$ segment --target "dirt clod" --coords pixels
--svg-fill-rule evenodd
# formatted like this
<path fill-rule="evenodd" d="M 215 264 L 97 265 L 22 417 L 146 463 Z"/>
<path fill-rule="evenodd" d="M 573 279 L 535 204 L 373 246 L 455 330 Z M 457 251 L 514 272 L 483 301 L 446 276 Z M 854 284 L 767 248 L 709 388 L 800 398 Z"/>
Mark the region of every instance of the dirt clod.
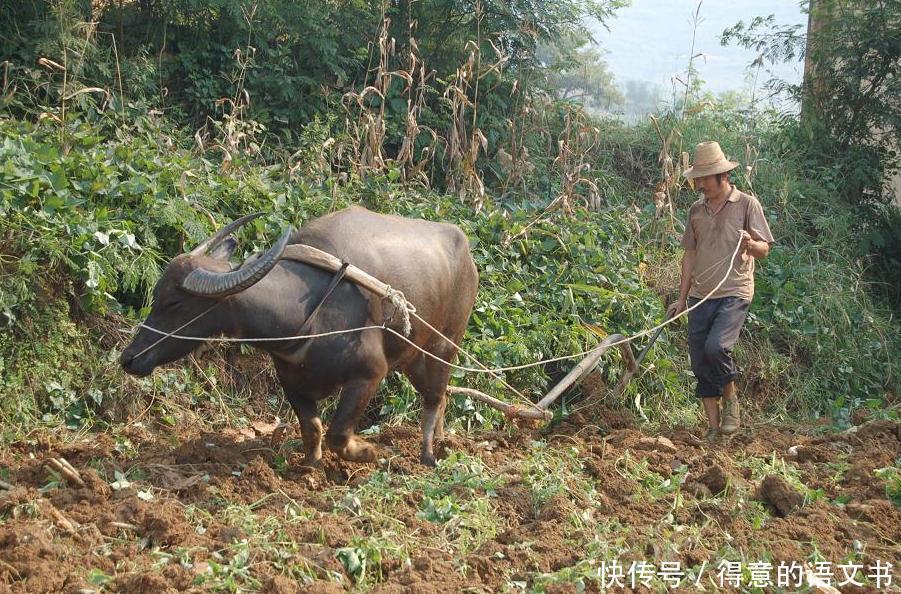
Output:
<path fill-rule="evenodd" d="M 150 573 L 138 573 L 134 574 L 127 574 L 116 581 L 117 591 L 126 592 L 133 594 L 159 594 L 163 593 L 174 592 L 174 588 L 170 588 L 166 579 L 161 575 Z"/>
<path fill-rule="evenodd" d="M 640 438 L 636 447 L 637 449 L 648 450 L 665 451 L 671 453 L 676 453 L 677 449 L 671 440 L 663 436 L 659 436 L 655 437 L 646 437 Z"/>
<path fill-rule="evenodd" d="M 295 581 L 281 575 L 277 575 L 269 578 L 264 584 L 262 590 L 263 594 L 296 594 L 300 592 L 300 589 Z"/>
<path fill-rule="evenodd" d="M 778 516 L 782 517 L 786 517 L 802 504 L 803 498 L 784 478 L 771 474 L 765 477 L 761 483 L 755 498 L 772 506 Z"/>
<path fill-rule="evenodd" d="M 712 494 L 719 494 L 727 488 L 730 479 L 720 464 L 713 463 L 698 479 L 698 482 L 706 486 Z"/>

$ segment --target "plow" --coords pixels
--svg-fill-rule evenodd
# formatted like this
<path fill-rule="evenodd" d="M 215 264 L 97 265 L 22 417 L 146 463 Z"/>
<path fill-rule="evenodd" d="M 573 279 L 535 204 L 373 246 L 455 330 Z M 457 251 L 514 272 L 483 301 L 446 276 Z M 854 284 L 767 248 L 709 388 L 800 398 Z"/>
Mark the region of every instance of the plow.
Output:
<path fill-rule="evenodd" d="M 550 407 L 568 390 L 579 383 L 598 366 L 603 355 L 614 347 L 620 351 L 625 368 L 614 389 L 615 396 L 621 395 L 629 383 L 637 374 L 646 355 L 663 330 L 663 325 L 655 330 L 646 346 L 636 355 L 632 347 L 630 339 L 620 334 L 608 335 L 577 364 L 545 395 L 536 403 L 521 404 L 507 402 L 475 389 L 448 385 L 447 393 L 462 395 L 484 403 L 502 412 L 509 418 L 538 421 L 549 421 L 553 416 Z M 409 333 L 411 316 L 416 318 L 436 333 L 441 334 L 416 315 L 415 307 L 404 298 L 403 294 L 359 268 L 341 261 L 333 255 L 308 245 L 293 244 L 286 247 L 281 257 L 311 265 L 332 273 L 338 273 L 343 270 L 344 277 L 392 304 L 394 311 L 393 315 L 400 314 L 404 335 L 386 326 L 386 330 L 409 342 L 405 335 Z M 483 366 L 482 372 L 493 372 Z M 423 350 L 429 357 L 433 355 Z"/>
<path fill-rule="evenodd" d="M 586 356 L 544 396 L 536 403 L 531 406 L 508 403 L 471 388 L 448 386 L 448 393 L 468 396 L 496 408 L 509 417 L 542 421 L 549 421 L 553 416 L 550 408 L 566 391 L 582 382 L 598 365 L 603 355 L 610 349 L 615 347 L 620 351 L 625 368 L 614 389 L 614 396 L 622 395 L 631 380 L 639 371 L 640 365 L 650 348 L 662 332 L 661 328 L 655 332 L 650 341 L 639 354 L 635 355 L 630 343 L 622 334 L 613 334 L 608 336 L 593 350 Z"/>

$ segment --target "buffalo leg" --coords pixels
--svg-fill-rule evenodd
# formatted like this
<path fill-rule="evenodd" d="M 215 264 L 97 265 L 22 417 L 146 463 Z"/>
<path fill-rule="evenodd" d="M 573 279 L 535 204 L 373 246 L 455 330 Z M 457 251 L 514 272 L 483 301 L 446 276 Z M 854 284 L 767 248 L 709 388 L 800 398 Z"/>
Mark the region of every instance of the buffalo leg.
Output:
<path fill-rule="evenodd" d="M 307 466 L 317 466 L 321 465 L 322 451 L 321 445 L 323 430 L 322 422 L 318 414 L 318 407 L 316 401 L 306 398 L 291 401 L 292 407 L 297 415 L 300 422 L 301 433 L 304 446 L 305 456 L 303 464 Z"/>
<path fill-rule="evenodd" d="M 338 406 L 325 437 L 326 446 L 343 459 L 356 462 L 371 462 L 376 460 L 377 455 L 374 447 L 354 435 L 358 419 L 362 415 L 382 378 L 355 380 L 347 382 L 342 390 Z"/>
<path fill-rule="evenodd" d="M 321 465 L 322 451 L 321 446 L 323 430 L 322 422 L 319 417 L 317 401 L 315 395 L 301 392 L 297 387 L 301 382 L 295 375 L 290 367 L 276 360 L 276 370 L 285 395 L 296 415 L 299 421 L 305 454 L 303 465 L 315 467 Z"/>
<path fill-rule="evenodd" d="M 434 441 L 443 438 L 444 416 L 446 405 L 446 390 L 451 368 L 446 364 L 421 354 L 414 363 L 408 367 L 406 374 L 422 396 L 423 402 L 423 411 L 421 419 L 422 439 L 421 460 L 423 464 L 432 466 L 436 464 L 433 447 Z M 456 350 L 452 348 L 434 349 L 435 354 L 445 360 L 451 360 Z"/>

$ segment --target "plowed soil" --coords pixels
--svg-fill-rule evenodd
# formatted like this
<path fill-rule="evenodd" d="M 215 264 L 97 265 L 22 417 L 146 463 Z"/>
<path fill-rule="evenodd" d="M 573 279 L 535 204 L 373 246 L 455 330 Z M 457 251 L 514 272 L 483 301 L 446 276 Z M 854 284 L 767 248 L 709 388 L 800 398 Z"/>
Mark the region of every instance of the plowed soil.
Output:
<path fill-rule="evenodd" d="M 272 447 L 268 427 L 203 435 L 188 429 L 123 428 L 115 434 L 33 435 L 0 453 L 0 468 L 7 470 L 10 490 L 0 490 L 0 593 L 85 592 L 208 592 L 215 587 L 201 576 L 217 574 L 216 591 L 321 592 L 369 589 L 379 592 L 485 592 L 527 588 L 574 592 L 579 584 L 537 579 L 583 564 L 601 553 L 583 545 L 605 525 L 620 542 L 619 562 L 677 560 L 683 569 L 715 564 L 724 549 L 750 560 L 806 562 L 818 557 L 837 563 L 852 557 L 860 564 L 900 562 L 901 510 L 887 497 L 886 482 L 875 477 L 874 470 L 894 467 L 901 456 L 901 423 L 875 420 L 841 433 L 805 434 L 792 427 L 749 427 L 727 442 L 711 447 L 684 429 L 653 437 L 641 432 L 624 414 L 609 412 L 593 419 L 573 418 L 548 431 L 513 428 L 504 432 L 448 436 L 439 449 L 442 457 L 458 451 L 480 460 L 499 481 L 495 492 L 484 494 L 499 530 L 468 550 L 438 547 L 380 555 L 367 583 L 360 583 L 338 551 L 365 535 L 403 543 L 406 537 L 435 535 L 448 528 L 422 517 L 420 494 L 410 493 L 386 523 L 397 526 L 388 533 L 354 508 L 354 492 L 376 474 L 407 479 L 436 471 L 418 464 L 419 432 L 414 426 L 388 427 L 368 438 L 381 446 L 385 456 L 379 464 L 351 464 L 326 453 L 323 469 L 303 468 L 298 454 Z M 536 441 L 572 457 L 592 492 L 558 494 L 538 505 L 514 469 L 535 451 Z M 266 550 L 284 550 L 284 559 L 261 555 L 235 562 L 237 543 L 253 540 L 267 520 L 274 522 Z M 50 458 L 63 458 L 79 472 L 83 486 L 48 467 Z M 677 479 L 682 487 L 653 493 L 641 476 Z M 252 521 L 224 522 L 232 509 L 252 510 Z M 788 480 L 792 472 L 809 490 L 803 493 Z M 875 591 L 872 585 L 841 587 L 841 591 Z M 290 505 L 303 516 L 289 522 L 284 518 Z M 759 502 L 762 513 L 746 513 L 750 502 Z M 596 592 L 601 582 L 589 579 L 583 585 Z M 771 468 L 761 476 L 753 461 Z M 304 576 L 286 568 L 306 567 Z"/>

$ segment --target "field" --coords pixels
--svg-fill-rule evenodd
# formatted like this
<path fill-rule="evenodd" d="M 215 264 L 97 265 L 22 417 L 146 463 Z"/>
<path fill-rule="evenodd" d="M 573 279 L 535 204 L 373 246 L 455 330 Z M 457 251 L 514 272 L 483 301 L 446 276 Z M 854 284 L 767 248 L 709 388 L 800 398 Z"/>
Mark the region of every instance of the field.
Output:
<path fill-rule="evenodd" d="M 0 503 L 0 592 L 337 592 L 347 590 L 387 592 L 599 591 L 602 585 L 618 591 L 660 591 L 760 591 L 752 586 L 769 585 L 768 591 L 803 591 L 812 580 L 831 578 L 845 592 L 891 591 L 879 567 L 898 566 L 901 537 L 897 460 L 901 455 L 901 423 L 884 420 L 866 421 L 841 434 L 756 423 L 722 445 L 710 447 L 686 430 L 676 429 L 657 436 L 640 432 L 629 412 L 596 405 L 544 429 L 512 426 L 502 431 L 449 434 L 440 445 L 436 470 L 418 464 L 419 433 L 415 425 L 380 426 L 367 436 L 381 448 L 382 458 L 374 465 L 346 463 L 326 452 L 323 469 L 302 468 L 295 435 L 279 438 L 273 418 L 257 418 L 245 428 L 208 432 L 156 422 L 152 414 L 98 434 L 34 432 L 0 454 L 0 471 L 11 488 Z M 84 486 L 55 469 L 51 459 L 63 458 L 76 470 Z"/>
<path fill-rule="evenodd" d="M 755 52 L 745 89 L 714 94 L 698 69 L 712 49 L 693 46 L 705 2 L 694 2 L 692 39 L 666 41 L 691 52 L 667 91 L 614 80 L 589 22 L 606 26 L 627 0 L 451 0 L 316 2 L 289 0 L 32 0 L 0 3 L 0 593 L 305 592 L 898 592 L 901 560 L 901 210 L 888 182 L 899 173 L 901 1 L 809 0 L 809 30 L 756 14 L 758 4 L 739 6 L 720 40 Z M 381 452 L 375 464 L 348 463 L 327 452 L 321 468 L 304 468 L 296 422 L 269 361 L 245 344 L 207 345 L 144 378 L 128 376 L 118 363 L 132 330 L 167 299 L 156 287 L 168 263 L 241 216 L 264 213 L 237 233 L 233 267 L 272 245 L 283 231 L 353 204 L 381 213 L 457 224 L 465 234 L 479 275 L 478 294 L 460 347 L 489 369 L 506 369 L 500 379 L 456 369 L 450 383 L 520 404 L 537 401 L 608 335 L 634 336 L 661 323 L 680 291 L 683 232 L 700 187 L 685 178 L 698 143 L 713 140 L 736 162 L 730 183 L 758 198 L 776 242 L 755 268 L 754 301 L 735 350 L 743 428 L 720 444 L 706 444 L 682 320 L 660 335 L 621 396 L 611 394 L 624 362 L 611 350 L 584 382 L 555 401 L 548 425 L 521 424 L 459 392 L 450 399 L 436 469 L 419 464 L 421 402 L 410 381 L 390 375 L 369 404 L 358 429 Z M 768 66 L 793 62 L 806 73 L 803 84 L 767 79 Z M 327 425 L 334 402 L 321 408 Z"/>

